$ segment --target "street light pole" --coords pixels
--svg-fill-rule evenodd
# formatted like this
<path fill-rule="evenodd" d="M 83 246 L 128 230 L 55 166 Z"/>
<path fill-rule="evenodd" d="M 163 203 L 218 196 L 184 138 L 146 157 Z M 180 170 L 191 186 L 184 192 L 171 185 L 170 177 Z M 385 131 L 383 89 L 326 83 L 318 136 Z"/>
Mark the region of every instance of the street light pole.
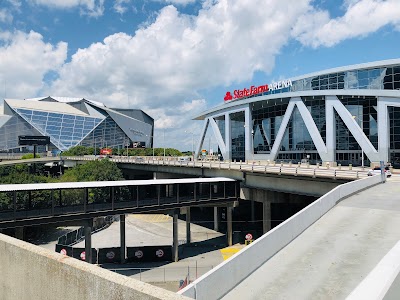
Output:
<path fill-rule="evenodd" d="M 165 160 L 165 128 L 163 128 L 163 141 L 164 151 L 164 155 L 163 160 Z"/>

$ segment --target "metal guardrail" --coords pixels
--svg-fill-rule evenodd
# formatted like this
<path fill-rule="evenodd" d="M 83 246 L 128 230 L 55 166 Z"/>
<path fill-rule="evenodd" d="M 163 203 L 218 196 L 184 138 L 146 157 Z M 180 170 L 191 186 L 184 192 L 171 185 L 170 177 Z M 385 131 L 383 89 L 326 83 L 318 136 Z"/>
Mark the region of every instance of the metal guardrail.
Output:
<path fill-rule="evenodd" d="M 180 161 L 175 158 L 169 158 L 165 160 L 160 158 L 154 159 L 151 157 L 113 157 L 109 160 L 119 163 L 125 163 L 169 166 L 193 168 L 223 169 L 228 170 L 241 170 L 247 172 L 270 174 L 286 175 L 301 176 L 317 178 L 326 178 L 352 180 L 364 178 L 368 176 L 366 170 L 349 167 L 340 166 L 336 167 L 325 167 L 306 164 L 305 165 L 297 164 L 267 163 L 263 164 L 259 163 L 236 162 L 214 161 Z M 70 160 L 89 161 L 99 159 L 94 157 L 65 157 L 62 159 Z"/>

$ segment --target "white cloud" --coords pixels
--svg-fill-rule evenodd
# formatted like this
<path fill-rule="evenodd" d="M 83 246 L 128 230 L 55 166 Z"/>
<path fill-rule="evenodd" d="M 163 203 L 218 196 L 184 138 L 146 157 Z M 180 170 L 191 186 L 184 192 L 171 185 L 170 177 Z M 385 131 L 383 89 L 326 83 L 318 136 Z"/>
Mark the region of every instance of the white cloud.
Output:
<path fill-rule="evenodd" d="M 308 9 L 308 0 L 297 1 L 293 0 L 283 2 L 258 0 L 237 1 L 232 4 L 226 0 L 222 0 L 201 10 L 198 16 L 181 15 L 174 6 L 167 6 L 160 11 L 154 23 L 140 29 L 132 36 L 123 33 L 119 33 L 109 36 L 101 43 L 96 43 L 85 49 L 81 49 L 73 55 L 71 62 L 64 66 L 57 81 L 53 85 L 52 89 L 66 93 L 91 95 L 102 98 L 109 103 L 128 104 L 126 100 L 129 96 L 132 103 L 150 107 L 165 106 L 166 98 L 171 105 L 178 104 L 189 97 L 197 98 L 199 90 L 240 81 L 250 79 L 255 71 L 269 72 L 273 69 L 275 56 L 288 40 L 290 31 L 299 16 Z"/>
<path fill-rule="evenodd" d="M 174 4 L 178 5 L 182 5 L 184 6 L 188 4 L 190 4 L 196 2 L 196 0 L 165 0 L 165 2 Z"/>
<path fill-rule="evenodd" d="M 13 21 L 13 17 L 9 10 L 5 9 L 0 9 L 0 23 L 11 23 Z"/>
<path fill-rule="evenodd" d="M 235 1 L 221 0 L 217 2 L 207 2 L 196 16 L 180 14 L 174 6 L 164 7 L 159 13 L 154 22 L 136 31 L 134 35 L 123 33 L 116 33 L 89 47 L 78 51 L 73 55 L 71 61 L 63 66 L 56 81 L 44 93 L 68 96 L 80 96 L 100 101 L 111 107 L 133 107 L 143 109 L 156 119 L 156 129 L 167 128 L 167 134 L 172 135 L 174 131 L 201 126 L 201 122 L 190 120 L 195 114 L 207 108 L 205 101 L 190 101 L 198 98 L 201 90 L 251 79 L 255 71 L 271 72 L 274 66 L 275 57 L 290 38 L 291 29 L 300 15 L 307 11 L 309 0 L 270 1 L 260 0 L 245 0 Z M 180 139 L 173 139 L 178 144 Z"/>
<path fill-rule="evenodd" d="M 328 12 L 315 9 L 311 5 L 312 0 L 205 0 L 197 16 L 179 13 L 178 9 L 171 5 L 161 9 L 153 22 L 145 25 L 133 34 L 116 33 L 73 54 L 70 61 L 64 64 L 66 53 L 65 42 L 54 46 L 44 43 L 41 36 L 32 32 L 24 36 L 21 32 L 8 38 L 9 33 L 1 33 L 14 47 L 0 47 L 0 54 L 3 58 L 5 51 L 11 59 L 0 61 L 0 70 L 11 72 L 15 96 L 30 97 L 38 94 L 83 97 L 103 102 L 110 107 L 128 107 L 141 108 L 156 119 L 156 132 L 167 127 L 167 133 L 177 144 L 181 142 L 178 135 L 180 129 L 193 131 L 202 123 L 189 121 L 192 116 L 205 109 L 207 104 L 222 99 L 192 100 L 201 98 L 201 92 L 219 86 L 225 86 L 251 79 L 256 71 L 268 73 L 273 70 L 276 57 L 292 37 L 309 46 L 330 46 L 345 39 L 365 35 L 387 24 L 399 25 L 399 1 L 395 0 L 347 0 L 342 5 L 346 11 L 343 17 L 331 19 Z M 38 4 L 62 8 L 78 7 L 87 11 L 103 9 L 103 1 L 80 0 L 31 0 Z M 44 75 L 54 70 L 59 77 L 48 86 L 43 87 Z M 113 7 L 122 14 L 129 1 L 123 0 L 116 0 Z M 14 59 L 18 70 L 12 71 Z M 368 23 L 364 18 L 368 14 Z"/>
<path fill-rule="evenodd" d="M 346 0 L 343 6 L 346 10 L 345 14 L 341 17 L 330 19 L 328 11 L 317 11 L 310 7 L 308 13 L 300 17 L 292 32 L 292 36 L 299 40 L 302 44 L 316 48 L 320 46 L 324 46 L 331 47 L 344 40 L 356 37 L 362 37 L 374 32 L 387 25 L 394 25 L 395 29 L 400 27 L 400 0 Z"/>
<path fill-rule="evenodd" d="M 113 7 L 116 12 L 120 14 L 124 14 L 128 9 L 127 4 L 130 4 L 131 1 L 129 0 L 115 0 Z"/>
<path fill-rule="evenodd" d="M 103 15 L 104 11 L 104 0 L 30 0 L 30 2 L 39 5 L 60 9 L 64 9 L 79 8 L 82 15 L 87 15 L 93 17 L 98 17 Z"/>
<path fill-rule="evenodd" d="M 14 32 L 1 32 L 0 35 L 0 62 L 0 79 L 1 85 L 5 87 L 5 96 L 9 98 L 27 98 L 37 93 L 44 86 L 44 78 L 47 73 L 53 71 L 57 71 L 64 62 L 67 56 L 67 43 L 59 42 L 56 46 L 43 42 L 43 37 L 39 34 L 32 31 L 28 34 L 18 31 Z"/>

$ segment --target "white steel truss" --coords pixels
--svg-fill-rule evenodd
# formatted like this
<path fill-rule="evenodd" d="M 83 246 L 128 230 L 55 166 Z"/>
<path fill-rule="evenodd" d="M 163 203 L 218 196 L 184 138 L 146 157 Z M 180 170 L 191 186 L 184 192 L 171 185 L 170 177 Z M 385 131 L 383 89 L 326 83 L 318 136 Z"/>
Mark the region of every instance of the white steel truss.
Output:
<path fill-rule="evenodd" d="M 325 98 L 326 132 L 326 143 L 325 143 L 312 117 L 310 112 L 300 97 L 295 97 L 291 98 L 287 107 L 273 145 L 269 154 L 254 154 L 253 143 L 252 145 L 253 133 L 250 105 L 224 113 L 225 117 L 225 140 L 223 137 L 213 117 L 222 116 L 219 114 L 214 116 L 210 115 L 205 119 L 201 139 L 196 150 L 197 156 L 203 144 L 206 132 L 210 125 L 222 155 L 225 160 L 230 160 L 232 155 L 231 150 L 231 129 L 230 114 L 239 111 L 243 111 L 245 116 L 245 150 L 246 160 L 253 159 L 274 161 L 277 157 L 287 128 L 295 108 L 297 108 L 303 121 L 310 135 L 320 157 L 323 162 L 334 162 L 336 149 L 336 127 L 335 112 L 339 115 L 345 125 L 365 154 L 371 162 L 388 161 L 389 155 L 389 127 L 388 106 L 400 107 L 400 99 L 389 97 L 377 97 L 377 106 L 376 108 L 378 116 L 378 149 L 376 149 L 358 124 L 356 120 L 342 103 L 336 96 L 328 95 Z"/>

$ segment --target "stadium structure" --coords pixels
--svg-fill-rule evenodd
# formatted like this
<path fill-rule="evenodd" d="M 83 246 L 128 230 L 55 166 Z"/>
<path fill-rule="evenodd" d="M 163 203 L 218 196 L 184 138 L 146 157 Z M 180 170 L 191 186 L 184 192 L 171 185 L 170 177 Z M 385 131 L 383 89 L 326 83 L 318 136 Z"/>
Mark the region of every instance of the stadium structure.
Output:
<path fill-rule="evenodd" d="M 400 58 L 384 61 L 374 62 L 335 68 L 277 82 L 263 84 L 226 92 L 223 104 L 205 111 L 193 119 L 205 121 L 197 149 L 197 156 L 203 148 L 206 135 L 209 130 L 217 142 L 219 154 L 226 160 L 237 161 L 241 160 L 299 162 L 306 159 L 312 163 L 366 165 L 383 162 L 400 163 Z"/>
<path fill-rule="evenodd" d="M 111 148 L 124 148 L 143 143 L 147 147 L 152 147 L 153 139 L 154 119 L 141 110 L 137 109 L 127 109 L 109 108 L 100 102 L 79 98 L 57 97 L 48 97 L 27 99 L 23 100 L 11 99 L 5 99 L 0 116 L 0 152 L 27 152 L 26 146 L 19 146 L 18 137 L 23 135 L 32 136 L 50 136 L 50 145 L 41 147 L 37 151 L 49 151 L 58 152 L 67 150 L 72 147 L 79 145 L 100 148 L 106 147 Z"/>

